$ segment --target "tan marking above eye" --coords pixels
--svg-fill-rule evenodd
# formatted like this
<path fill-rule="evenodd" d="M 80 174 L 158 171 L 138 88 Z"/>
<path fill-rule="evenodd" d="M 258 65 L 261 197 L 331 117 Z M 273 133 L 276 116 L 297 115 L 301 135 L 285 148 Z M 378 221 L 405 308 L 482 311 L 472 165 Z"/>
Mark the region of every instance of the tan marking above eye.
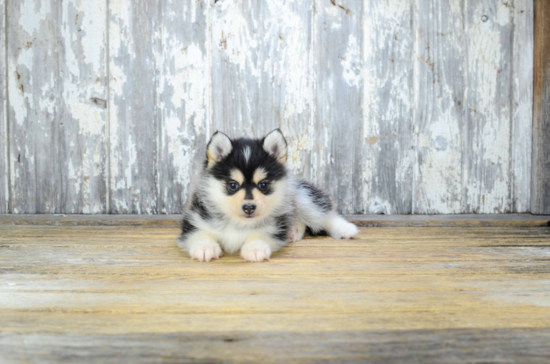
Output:
<path fill-rule="evenodd" d="M 234 205 L 235 204 L 240 205 L 245 199 L 246 191 L 242 189 L 240 190 L 232 196 L 231 195 L 230 199 Z"/>
<path fill-rule="evenodd" d="M 256 184 L 263 180 L 267 177 L 267 174 L 263 168 L 260 168 L 256 170 L 253 176 L 253 182 Z"/>
<path fill-rule="evenodd" d="M 230 174 L 230 178 L 238 183 L 240 184 L 238 185 L 242 185 L 244 181 L 244 176 L 241 171 L 237 169 L 233 169 Z"/>

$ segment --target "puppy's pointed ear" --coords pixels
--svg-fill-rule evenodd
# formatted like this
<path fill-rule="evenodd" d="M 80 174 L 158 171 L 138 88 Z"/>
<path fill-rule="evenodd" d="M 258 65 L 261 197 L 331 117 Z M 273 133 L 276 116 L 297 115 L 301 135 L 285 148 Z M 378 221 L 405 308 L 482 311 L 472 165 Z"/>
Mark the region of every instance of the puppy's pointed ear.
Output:
<path fill-rule="evenodd" d="M 213 135 L 207 146 L 207 154 L 208 166 L 211 167 L 229 154 L 230 154 L 233 148 L 232 143 L 229 137 L 223 133 L 216 131 Z"/>
<path fill-rule="evenodd" d="M 263 141 L 263 147 L 266 152 L 275 158 L 281 163 L 283 164 L 286 162 L 287 154 L 287 144 L 285 139 L 280 129 L 275 129 L 266 136 Z"/>

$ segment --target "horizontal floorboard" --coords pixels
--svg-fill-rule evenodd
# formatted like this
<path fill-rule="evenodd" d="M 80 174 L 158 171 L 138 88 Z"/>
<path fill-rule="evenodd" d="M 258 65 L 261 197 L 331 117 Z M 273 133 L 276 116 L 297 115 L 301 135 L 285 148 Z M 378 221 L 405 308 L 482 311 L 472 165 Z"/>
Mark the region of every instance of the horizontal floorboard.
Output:
<path fill-rule="evenodd" d="M 118 362 L 123 359 L 129 362 L 350 362 L 548 362 L 550 352 L 550 228 L 511 225 L 487 227 L 362 227 L 356 240 L 336 240 L 326 237 L 312 237 L 293 243 L 273 254 L 271 261 L 258 264 L 245 263 L 238 255 L 227 255 L 211 263 L 194 262 L 177 247 L 178 228 L 174 225 L 93 226 L 1 224 L 0 230 L 0 351 L 3 362 Z M 525 221 L 540 221 L 529 215 L 521 215 Z M 133 216 L 125 221 L 142 221 Z M 167 217 L 158 221 L 175 221 Z M 85 218 L 72 221 L 93 221 Z"/>
<path fill-rule="evenodd" d="M 550 353 L 550 329 L 444 329 L 437 330 L 306 332 L 302 333 L 270 332 L 254 333 L 239 331 L 223 333 L 181 333 L 159 334 L 108 335 L 58 334 L 44 333 L 29 335 L 6 333 L 0 334 L 0 350 L 6 350 L 5 360 L 12 362 L 34 361 L 39 356 L 43 362 L 57 362 L 61 356 L 67 361 L 83 361 L 107 363 L 131 362 L 154 363 L 162 362 L 195 363 L 222 363 L 224 358 L 232 358 L 234 363 L 249 362 L 311 363 L 316 362 L 359 363 L 420 363 L 546 363 Z"/>

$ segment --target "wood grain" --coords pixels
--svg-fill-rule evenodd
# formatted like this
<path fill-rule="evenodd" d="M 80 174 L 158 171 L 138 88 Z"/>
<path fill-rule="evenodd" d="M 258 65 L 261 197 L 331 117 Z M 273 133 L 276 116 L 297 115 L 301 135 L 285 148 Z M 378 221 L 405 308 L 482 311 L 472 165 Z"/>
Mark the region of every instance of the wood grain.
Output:
<path fill-rule="evenodd" d="M 506 355 L 524 363 L 527 359 L 547 358 L 550 329 L 548 286 L 550 279 L 550 236 L 548 227 L 534 228 L 501 227 L 491 228 L 362 228 L 358 239 L 343 241 L 322 237 L 293 243 L 274 254 L 270 262 L 249 265 L 233 254 L 208 264 L 191 261 L 176 245 L 177 228 L 54 226 L 0 226 L 0 347 L 4 358 L 33 360 L 40 354 L 54 362 L 69 355 L 88 361 L 103 357 L 114 361 L 120 350 L 137 362 L 147 362 L 160 359 L 249 362 L 263 355 L 273 362 L 337 360 L 402 357 L 411 362 L 463 358 L 476 362 Z"/>
<path fill-rule="evenodd" d="M 364 3 L 363 28 L 363 47 L 364 51 L 363 72 L 364 83 L 363 118 L 364 124 L 362 142 L 365 148 L 363 156 L 364 160 L 363 181 L 366 185 L 364 191 L 363 200 L 367 204 L 366 213 L 407 214 L 412 212 L 413 184 L 413 172 L 414 160 L 412 130 L 412 106 L 413 68 L 412 64 L 414 44 L 412 21 L 412 2 L 405 0 L 396 0 L 389 2 L 370 0 Z"/>
<path fill-rule="evenodd" d="M 8 89 L 9 95 L 11 196 L 13 213 L 105 213 L 106 189 L 105 170 L 106 166 L 104 129 L 105 125 L 106 89 L 106 45 L 105 3 L 83 3 L 79 1 L 69 1 L 62 3 L 52 0 L 36 4 L 30 1 L 15 1 L 7 3 L 8 19 Z"/>
<path fill-rule="evenodd" d="M 60 20 L 63 25 L 59 35 L 62 40 L 58 67 L 60 75 L 61 108 L 55 122 L 60 122 L 60 136 L 64 142 L 55 144 L 53 148 L 57 148 L 67 171 L 61 170 L 60 182 L 63 187 L 59 211 L 63 213 L 78 213 L 91 214 L 106 213 L 107 167 L 106 145 L 107 93 L 107 43 L 106 2 L 101 1 L 97 2 L 70 1 L 66 2 L 56 2 L 61 8 Z"/>
<path fill-rule="evenodd" d="M 0 3 L 0 141 L 1 145 L 0 150 L 0 214 L 4 214 L 9 212 L 9 165 L 8 161 L 9 149 L 9 131 L 7 115 L 7 109 L 8 103 L 7 96 L 7 82 L 6 78 L 7 74 L 6 59 L 6 5 L 5 0 L 1 0 Z"/>
<path fill-rule="evenodd" d="M 533 1 L 391 0 L 322 0 L 247 1 L 163 0 L 157 3 L 132 0 L 88 2 L 48 0 L 35 4 L 30 0 L 2 1 L 0 57 L 0 142 L 0 213 L 98 213 L 180 214 L 192 179 L 203 157 L 205 143 L 216 128 L 235 136 L 259 137 L 279 126 L 289 142 L 288 166 L 292 171 L 330 191 L 342 212 L 349 214 L 376 214 L 493 213 L 526 212 L 549 213 L 548 186 L 545 96 L 537 92 L 534 148 L 531 152 L 533 112 Z M 545 66 L 545 24 L 539 25 L 538 70 Z M 536 86 L 547 89 L 545 71 L 538 71 Z M 546 3 L 537 1 L 542 12 L 546 11 Z"/>
<path fill-rule="evenodd" d="M 164 361 L 182 363 L 222 363 L 224 358 L 230 358 L 235 363 L 253 362 L 272 363 L 304 363 L 333 362 L 354 363 L 358 362 L 381 363 L 412 363 L 500 362 L 504 360 L 512 362 L 546 363 L 550 353 L 549 347 L 550 329 L 505 329 L 497 330 L 459 329 L 437 330 L 371 331 L 367 332 L 355 331 L 300 333 L 274 332 L 249 333 L 240 331 L 228 333 L 190 333 L 117 335 L 101 336 L 78 334 L 67 335 L 44 333 L 27 336 L 11 333 L 0 334 L 0 347 L 9 363 L 31 361 L 39 355 L 43 361 L 56 361 L 61 351 L 75 361 L 86 362 L 118 363 L 122 361 L 141 363 Z"/>
<path fill-rule="evenodd" d="M 161 36 L 157 29 L 159 22 L 159 6 L 153 2 L 129 1 L 110 1 L 109 14 L 109 80 L 110 96 L 109 100 L 110 172 L 110 213 L 158 213 L 158 183 L 159 118 L 156 107 L 158 101 L 156 92 L 159 80 L 156 72 L 157 60 L 155 56 L 159 52 L 161 45 L 155 38 Z"/>
<path fill-rule="evenodd" d="M 464 213 L 481 213 L 510 212 L 512 208 L 510 193 L 512 187 L 510 174 L 511 152 L 510 148 L 511 132 L 511 99 L 512 51 L 510 44 L 513 26 L 511 5 L 497 0 L 488 0 L 478 1 L 466 0 L 465 5 L 465 29 L 466 57 L 465 74 L 467 88 L 464 104 L 464 144 L 463 149 Z"/>
<path fill-rule="evenodd" d="M 161 36 L 155 36 L 155 47 L 154 51 L 158 81 L 155 98 L 159 101 L 154 106 L 160 135 L 157 148 L 158 158 L 158 180 L 154 182 L 158 190 L 158 214 L 180 213 L 187 198 L 188 190 L 191 180 L 202 166 L 207 141 L 210 136 L 211 98 L 210 71 L 211 73 L 208 26 L 210 2 L 206 1 L 187 0 L 183 1 L 170 0 L 160 2 L 159 25 L 152 29 L 155 33 L 159 32 Z"/>
<path fill-rule="evenodd" d="M 426 214 L 457 213 L 464 211 L 462 194 L 464 190 L 462 169 L 457 167 L 462 165 L 464 140 L 463 123 L 463 110 L 465 82 L 463 78 L 464 70 L 463 57 L 464 53 L 463 10 L 463 2 L 458 0 L 444 1 L 422 0 L 416 2 L 414 9 L 415 36 L 414 83 L 414 131 L 416 158 L 414 178 L 414 213 Z"/>
<path fill-rule="evenodd" d="M 534 40 L 534 0 L 515 0 L 513 10 L 514 29 L 513 38 L 513 56 L 512 85 L 513 89 L 512 102 L 512 138 L 511 142 L 512 162 L 511 172 L 512 184 L 512 190 L 511 195 L 513 212 L 530 212 L 531 192 L 532 146 L 533 140 L 533 72 Z"/>
<path fill-rule="evenodd" d="M 316 59 L 314 45 L 315 1 L 305 1 L 283 2 L 283 7 L 272 6 L 282 2 L 278 1 L 272 3 L 269 8 L 272 12 L 284 14 L 278 18 L 279 25 L 271 27 L 271 32 L 280 39 L 278 46 L 270 49 L 270 59 L 279 60 L 272 69 L 272 78 L 276 85 L 273 89 L 273 100 L 275 115 L 275 120 L 279 122 L 288 144 L 288 154 L 287 165 L 292 172 L 301 177 L 319 182 L 319 171 L 313 167 L 320 156 L 319 151 L 325 147 L 317 138 L 315 113 L 316 109 L 315 93 L 317 85 L 314 67 Z M 269 19 L 275 18 L 264 12 L 265 17 Z"/>
<path fill-rule="evenodd" d="M 290 169 L 306 177 L 311 177 L 311 160 L 319 142 L 313 137 L 314 125 L 312 120 L 314 75 L 310 69 L 312 60 L 312 34 L 313 4 L 307 1 L 288 1 L 241 2 L 218 1 L 212 9 L 212 60 L 213 130 L 221 130 L 231 136 L 261 137 L 275 128 L 282 128 L 290 148 L 288 161 Z"/>
<path fill-rule="evenodd" d="M 314 36 L 315 46 L 316 98 L 317 106 L 316 110 L 315 137 L 321 148 L 317 148 L 316 162 L 313 166 L 314 181 L 320 186 L 331 191 L 340 212 L 345 213 L 362 212 L 366 210 L 363 195 L 364 184 L 362 183 L 363 161 L 362 121 L 363 81 L 363 36 L 362 29 L 363 1 L 357 0 L 316 1 L 315 32 Z"/>
<path fill-rule="evenodd" d="M 277 47 L 281 41 L 276 30 L 272 33 L 264 28 L 264 21 L 258 21 L 264 4 L 253 1 L 236 2 L 232 1 L 217 1 L 212 12 L 212 64 L 216 66 L 212 70 L 213 120 L 213 129 L 222 131 L 231 137 L 254 136 L 264 134 L 278 126 L 279 122 L 274 115 L 279 105 L 272 104 L 272 89 L 276 87 L 272 78 L 268 78 L 263 66 L 267 60 L 266 69 L 270 71 L 278 62 L 278 58 L 269 61 L 270 50 Z M 278 19 L 274 18 L 268 25 L 272 27 L 279 25 Z M 265 6 L 274 6 L 273 2 L 266 2 Z M 260 48 L 265 45 L 265 49 Z"/>
<path fill-rule="evenodd" d="M 166 0 L 159 4 L 130 1 L 112 3 L 110 9 L 110 78 L 111 96 L 110 125 L 111 189 L 110 212 L 115 213 L 176 213 L 182 211 L 191 179 L 202 162 L 205 145 L 210 132 L 208 122 L 209 104 L 211 100 L 209 79 L 210 63 L 208 52 L 208 1 L 180 1 Z"/>
<path fill-rule="evenodd" d="M 45 1 L 37 8 L 31 2 L 17 1 L 9 1 L 7 5 L 9 30 L 7 47 L 8 61 L 8 90 L 10 103 L 8 107 L 10 126 L 10 156 L 12 212 L 45 213 L 58 213 L 62 207 L 60 203 L 62 186 L 60 178 L 60 169 L 64 165 L 59 155 L 60 133 L 59 123 L 54 119 L 59 111 L 60 97 L 60 81 L 57 73 L 59 44 L 55 41 L 59 30 L 55 27 L 48 27 L 43 24 L 59 22 L 59 8 L 52 6 L 54 1 Z"/>
<path fill-rule="evenodd" d="M 550 213 L 550 211 L 550 99 L 550 26 L 547 21 L 550 16 L 550 5 L 547 1 L 535 0 L 534 51 L 534 87 L 533 144 L 531 211 L 538 214 Z"/>

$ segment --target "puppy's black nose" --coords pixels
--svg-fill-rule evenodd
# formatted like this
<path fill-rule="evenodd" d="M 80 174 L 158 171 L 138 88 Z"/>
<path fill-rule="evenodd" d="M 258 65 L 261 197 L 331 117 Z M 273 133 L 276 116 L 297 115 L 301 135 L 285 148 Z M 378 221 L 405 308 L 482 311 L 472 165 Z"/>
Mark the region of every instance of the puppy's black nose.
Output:
<path fill-rule="evenodd" d="M 255 204 L 254 204 L 244 204 L 242 207 L 243 211 L 247 214 L 250 215 L 255 212 L 256 206 Z"/>

